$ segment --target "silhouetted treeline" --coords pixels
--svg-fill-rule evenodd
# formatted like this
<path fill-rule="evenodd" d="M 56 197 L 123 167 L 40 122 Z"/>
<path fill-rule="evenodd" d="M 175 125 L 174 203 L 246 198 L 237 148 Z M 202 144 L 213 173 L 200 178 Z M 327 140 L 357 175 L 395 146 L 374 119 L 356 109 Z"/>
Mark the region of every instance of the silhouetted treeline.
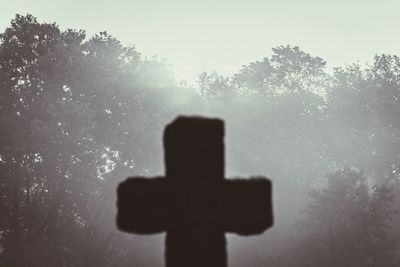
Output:
<path fill-rule="evenodd" d="M 274 200 L 275 226 L 261 237 L 242 241 L 236 237 L 229 238 L 229 266 L 297 266 L 399 266 L 400 249 L 398 239 L 400 216 L 395 212 L 400 206 L 400 57 L 393 55 L 376 55 L 367 67 L 355 64 L 328 71 L 324 60 L 292 46 L 274 47 L 272 56 L 248 64 L 232 77 L 225 77 L 215 73 L 201 73 L 197 89 L 174 80 L 166 62 L 155 57 L 146 58 L 132 46 L 126 46 L 104 31 L 90 38 L 81 30 L 62 30 L 55 24 L 40 23 L 31 15 L 17 15 L 0 37 L 0 266 L 156 266 L 163 264 L 163 238 L 136 237 L 118 232 L 115 223 L 115 201 L 117 184 L 128 176 L 160 174 L 164 172 L 161 139 L 163 127 L 178 114 L 196 114 L 220 117 L 226 121 L 226 156 L 228 175 L 260 174 L 269 176 L 274 184 Z"/>

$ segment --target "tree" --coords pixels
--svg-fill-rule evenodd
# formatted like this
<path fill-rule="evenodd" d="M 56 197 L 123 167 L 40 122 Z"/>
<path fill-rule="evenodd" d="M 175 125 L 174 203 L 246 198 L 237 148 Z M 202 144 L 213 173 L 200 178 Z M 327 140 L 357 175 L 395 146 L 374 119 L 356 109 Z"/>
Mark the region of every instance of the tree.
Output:
<path fill-rule="evenodd" d="M 332 80 L 332 85 L 328 91 L 326 104 L 325 115 L 327 122 L 327 129 L 337 134 L 330 139 L 335 142 L 329 142 L 332 146 L 327 149 L 334 151 L 341 146 L 345 148 L 338 152 L 336 158 L 343 159 L 353 156 L 346 162 L 338 162 L 339 165 L 349 163 L 356 165 L 371 173 L 378 179 L 386 176 L 399 164 L 400 138 L 400 129 L 398 117 L 400 113 L 398 100 L 400 87 L 400 62 L 397 56 L 385 55 L 375 56 L 372 66 L 364 67 L 354 64 L 341 68 L 336 68 Z"/>
<path fill-rule="evenodd" d="M 215 72 L 213 72 L 210 74 L 204 72 L 199 75 L 199 87 L 201 96 L 206 99 L 218 98 L 221 99 L 228 99 L 233 96 L 232 88 L 229 83 L 229 78 L 222 76 Z"/>
<path fill-rule="evenodd" d="M 399 262 L 396 258 L 396 240 L 389 236 L 387 226 L 393 214 L 392 206 L 393 196 L 393 185 L 390 181 L 370 187 L 364 173 L 355 169 L 343 168 L 328 176 L 327 185 L 324 189 L 310 191 L 310 203 L 305 211 L 306 217 L 298 230 L 300 234 L 296 248 L 297 259 L 301 259 L 301 266 L 397 266 Z"/>
<path fill-rule="evenodd" d="M 307 91 L 319 94 L 324 94 L 329 81 L 328 76 L 324 70 L 326 63 L 321 57 L 314 57 L 295 46 L 288 46 L 280 46 L 272 49 L 273 53 L 270 59 L 265 58 L 261 61 L 257 61 L 243 67 L 238 74 L 234 75 L 233 82 L 239 91 L 246 95 L 251 94 L 261 95 L 268 98 L 280 95 L 288 95 L 302 91 Z"/>
<path fill-rule="evenodd" d="M 62 30 L 54 23 L 41 23 L 31 15 L 17 16 L 0 36 L 0 223 L 0 266 L 104 266 L 145 265 L 142 254 L 148 252 L 135 237 L 127 238 L 115 229 L 115 189 L 119 181 L 130 175 L 150 175 L 162 172 L 162 147 L 160 142 L 164 125 L 178 114 L 195 113 L 221 117 L 226 121 L 229 150 L 227 154 L 228 173 L 262 173 L 274 178 L 277 222 L 271 235 L 276 235 L 271 252 L 279 242 L 286 259 L 284 236 L 302 208 L 309 188 L 333 166 L 360 166 L 366 174 L 348 168 L 329 175 L 327 188 L 313 192 L 305 223 L 309 223 L 312 227 L 303 226 L 298 234 L 297 259 L 305 259 L 304 264 L 325 265 L 327 257 L 343 254 L 346 261 L 370 264 L 390 264 L 392 245 L 389 232 L 383 230 L 386 223 L 393 226 L 392 234 L 398 232 L 397 223 L 384 221 L 390 211 L 383 203 L 398 207 L 399 193 L 393 202 L 389 196 L 396 193 L 399 182 L 386 182 L 387 177 L 394 181 L 399 174 L 399 104 L 400 66 L 398 57 L 391 55 L 376 56 L 371 66 L 352 65 L 337 69 L 331 74 L 325 71 L 325 61 L 294 46 L 280 46 L 272 49 L 272 56 L 248 64 L 230 78 L 214 73 L 202 73 L 199 78 L 199 88 L 189 88 L 185 85 L 177 86 L 166 61 L 155 57 L 145 58 L 132 46 L 126 46 L 105 31 L 88 38 L 83 30 Z M 263 238 L 258 247 L 264 250 L 270 240 Z M 334 256 L 330 264 L 347 264 Z M 276 258 L 274 266 L 286 261 Z M 373 188 L 370 183 L 380 184 Z M 354 255 L 346 254 L 351 249 Z M 365 254 L 377 256 L 373 259 Z M 343 245 L 340 240 L 349 241 Z"/>
<path fill-rule="evenodd" d="M 0 166 L 1 170 L 0 185 L 1 198 L 0 245 L 3 251 L 0 255 L 0 264 L 11 266 L 87 266 L 104 265 L 126 251 L 114 245 L 125 241 L 117 238 L 114 228 L 114 198 L 118 175 L 126 176 L 129 168 L 148 169 L 153 165 L 149 159 L 144 165 L 137 159 L 142 151 L 148 149 L 147 142 L 140 144 L 140 140 L 150 137 L 144 128 L 145 123 L 157 123 L 147 118 L 148 114 L 156 115 L 166 111 L 161 109 L 162 102 L 157 104 L 149 100 L 154 94 L 148 92 L 174 83 L 163 72 L 163 63 L 153 60 L 142 61 L 140 55 L 132 46 L 126 47 L 104 31 L 88 39 L 83 31 L 71 30 L 61 31 L 56 24 L 39 23 L 32 15 L 16 15 L 11 24 L 0 37 L 0 119 L 1 127 Z M 152 69 L 158 69 L 156 83 L 151 83 Z M 114 265 L 127 263 L 119 259 Z M 129 256 L 120 258 L 129 260 Z M 152 109 L 151 113 L 143 110 Z"/>

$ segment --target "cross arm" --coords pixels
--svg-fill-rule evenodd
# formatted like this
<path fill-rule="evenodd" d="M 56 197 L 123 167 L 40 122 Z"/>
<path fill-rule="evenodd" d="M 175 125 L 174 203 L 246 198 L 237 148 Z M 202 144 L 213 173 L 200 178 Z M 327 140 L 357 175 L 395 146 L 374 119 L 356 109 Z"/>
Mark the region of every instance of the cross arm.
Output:
<path fill-rule="evenodd" d="M 219 218 L 218 220 L 223 230 L 229 232 L 234 232 L 238 234 L 245 235 L 257 234 L 261 233 L 273 225 L 272 194 L 272 186 L 269 179 L 258 177 L 250 179 L 229 179 L 225 180 L 222 188 L 219 211 Z"/>
<path fill-rule="evenodd" d="M 118 229 L 127 232 L 139 234 L 145 234 L 158 233 L 166 230 L 167 228 L 170 202 L 168 186 L 166 179 L 162 177 L 151 178 L 135 177 L 127 179 L 118 186 L 117 193 L 117 225 Z"/>

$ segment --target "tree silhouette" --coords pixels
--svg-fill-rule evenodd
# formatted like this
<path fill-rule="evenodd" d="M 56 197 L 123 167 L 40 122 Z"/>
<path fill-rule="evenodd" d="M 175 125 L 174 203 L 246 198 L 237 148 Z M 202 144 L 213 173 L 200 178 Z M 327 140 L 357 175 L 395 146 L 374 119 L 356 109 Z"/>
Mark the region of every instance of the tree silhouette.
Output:
<path fill-rule="evenodd" d="M 327 176 L 328 180 L 326 188 L 310 191 L 310 201 L 305 211 L 305 219 L 299 229 L 303 234 L 296 248 L 300 266 L 396 266 L 400 263 L 396 260 L 396 240 L 388 234 L 387 229 L 389 221 L 393 214 L 392 206 L 393 196 L 393 185 L 388 181 L 382 184 L 369 187 L 364 173 L 355 169 L 345 168 Z"/>
<path fill-rule="evenodd" d="M 84 30 L 60 29 L 56 23 L 40 23 L 33 15 L 16 15 L 0 37 L 0 266 L 152 266 L 161 264 L 155 254 L 157 247 L 117 233 L 115 226 L 115 189 L 120 181 L 130 175 L 147 176 L 162 173 L 162 151 L 159 142 L 164 125 L 179 114 L 204 114 L 223 118 L 227 122 L 227 171 L 234 174 L 259 173 L 274 178 L 276 225 L 268 236 L 258 239 L 252 250 L 254 266 L 299 266 L 299 259 L 323 267 L 328 256 L 335 256 L 328 264 L 346 264 L 341 258 L 355 264 L 390 266 L 395 245 L 392 240 L 399 231 L 398 215 L 391 221 L 386 220 L 390 210 L 399 208 L 400 133 L 399 114 L 400 63 L 397 55 L 376 55 L 370 65 L 353 64 L 327 71 L 325 61 L 294 46 L 273 47 L 271 56 L 247 64 L 237 73 L 229 77 L 207 72 L 200 74 L 198 88 L 189 87 L 186 83 L 176 84 L 167 62 L 159 57 L 144 57 L 132 46 L 127 46 L 105 31 L 88 37 Z M 304 227 L 293 234 L 300 210 L 304 209 L 310 187 L 326 182 L 321 177 L 331 170 L 345 165 L 354 166 L 364 170 L 364 174 L 349 168 L 331 174 L 326 188 L 313 193 L 306 218 L 312 227 Z M 237 250 L 231 252 L 233 266 L 248 266 L 248 259 Z M 289 249 L 293 239 L 298 240 L 297 254 Z M 349 243 L 341 244 L 336 237 L 341 235 Z M 385 224 L 393 228 L 383 230 Z M 326 249 L 330 245 L 333 249 L 331 253 Z M 355 250 L 352 257 L 347 250 Z M 395 194 L 393 202 L 388 197 Z M 328 200 L 338 204 L 328 205 Z"/>
<path fill-rule="evenodd" d="M 83 31 L 71 30 L 61 31 L 56 24 L 39 23 L 32 15 L 17 15 L 10 25 L 0 37 L 0 120 L 2 129 L 0 154 L 1 158 L 1 246 L 4 250 L 0 258 L 0 263 L 10 266 L 58 266 L 73 265 L 92 266 L 113 260 L 108 255 L 117 255 L 124 252 L 115 246 L 114 222 L 112 211 L 114 206 L 113 197 L 117 181 L 105 178 L 112 170 L 114 175 L 138 163 L 136 155 L 140 154 L 140 148 L 133 152 L 131 137 L 136 136 L 135 142 L 148 135 L 134 127 L 135 123 L 141 123 L 141 111 L 151 106 L 144 89 L 156 85 L 150 83 L 151 77 L 141 74 L 155 68 L 161 69 L 164 63 L 156 61 L 142 61 L 138 52 L 132 47 L 125 47 L 117 40 L 104 31 L 88 39 Z M 171 84 L 164 73 L 158 71 L 159 80 Z M 127 119 L 128 114 L 137 113 L 135 118 Z"/>

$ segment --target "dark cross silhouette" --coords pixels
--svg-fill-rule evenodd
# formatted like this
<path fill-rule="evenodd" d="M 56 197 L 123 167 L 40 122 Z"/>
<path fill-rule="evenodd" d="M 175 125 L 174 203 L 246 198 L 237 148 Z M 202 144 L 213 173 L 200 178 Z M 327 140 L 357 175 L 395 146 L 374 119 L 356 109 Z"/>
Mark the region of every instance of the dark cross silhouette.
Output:
<path fill-rule="evenodd" d="M 232 232 L 243 235 L 257 234 L 261 233 L 273 224 L 271 182 L 264 178 L 240 179 L 224 180 L 224 136 L 223 121 L 218 119 L 210 119 L 195 117 L 179 117 L 165 128 L 164 141 L 166 172 L 166 178 L 158 177 L 151 179 L 140 177 L 129 178 L 118 186 L 118 205 L 117 225 L 120 230 L 131 233 L 144 234 L 158 233 L 166 231 L 166 267 L 227 267 L 225 232 Z"/>

